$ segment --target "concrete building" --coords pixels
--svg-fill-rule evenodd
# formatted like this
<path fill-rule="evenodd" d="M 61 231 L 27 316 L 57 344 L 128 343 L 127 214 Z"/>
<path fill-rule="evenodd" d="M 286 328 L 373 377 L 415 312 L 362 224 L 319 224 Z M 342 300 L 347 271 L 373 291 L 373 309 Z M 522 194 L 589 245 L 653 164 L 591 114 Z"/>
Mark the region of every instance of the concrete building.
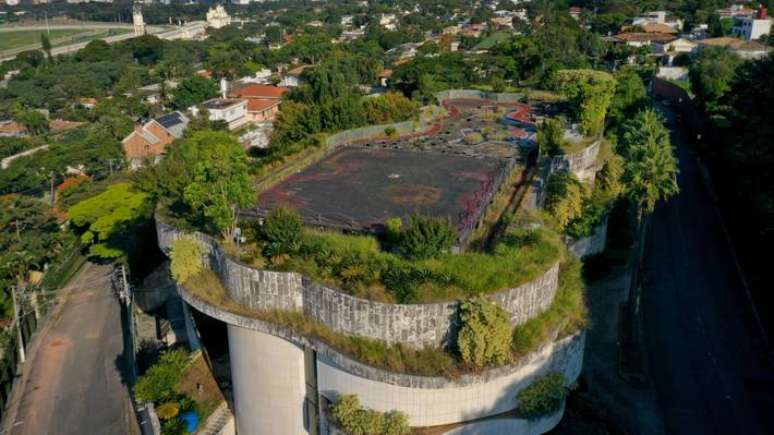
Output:
<path fill-rule="evenodd" d="M 267 270 L 232 257 L 216 239 L 205 234 L 185 232 L 157 218 L 158 245 L 167 254 L 175 241 L 183 237 L 193 237 L 201 242 L 204 265 L 217 281 L 197 290 L 192 282 L 177 285 L 177 291 L 189 309 L 226 325 L 236 431 L 239 435 L 284 434 L 342 434 L 328 414 L 328 405 L 342 395 L 356 395 L 364 407 L 383 413 L 397 411 L 405 414 L 411 427 L 437 434 L 536 435 L 550 431 L 560 422 L 564 408 L 530 420 L 517 415 L 518 393 L 549 373 L 561 373 L 569 385 L 575 382 L 582 369 L 585 337 L 582 329 L 559 336 L 559 330 L 528 354 L 498 366 L 452 375 L 436 372 L 416 375 L 358 360 L 356 353 L 344 353 L 322 337 L 291 328 L 260 313 L 294 312 L 342 337 L 358 337 L 382 344 L 399 344 L 406 349 L 441 349 L 454 343 L 459 329 L 459 300 L 443 300 L 424 303 L 393 303 L 359 297 L 296 272 Z M 555 261 L 521 283 L 486 294 L 506 312 L 510 326 L 520 326 L 550 309 L 558 292 L 560 260 Z M 422 152 L 393 149 L 398 145 L 377 146 L 378 150 L 353 149 L 342 144 L 339 150 L 330 149 L 320 173 L 297 171 L 295 178 L 311 184 L 326 184 L 346 176 L 341 169 L 358 167 L 369 160 L 346 160 L 347 152 L 378 152 L 382 159 L 374 167 L 383 175 L 372 179 L 406 180 L 407 173 L 393 178 L 393 171 L 403 171 L 405 164 L 387 168 L 380 166 L 392 152 L 408 165 Z M 599 140 L 578 152 L 555 157 L 543 163 L 548 171 L 570 171 L 591 183 L 598 168 Z M 487 108 L 492 101 L 476 91 L 447 91 L 439 100 L 462 102 L 479 97 Z M 604 231 L 570 250 L 580 256 L 604 249 Z M 517 119 L 533 120 L 530 106 L 519 104 Z M 481 159 L 471 156 L 444 156 L 468 164 L 482 165 Z M 351 140 L 362 139 L 360 129 L 342 133 Z M 358 183 L 364 173 L 353 176 L 351 185 L 369 189 Z M 385 196 L 373 206 L 383 209 L 390 200 Z M 440 163 L 439 154 L 429 153 L 424 157 Z M 330 201 L 344 189 L 337 189 L 334 194 L 319 200 Z M 403 127 L 405 134 L 414 134 L 416 126 Z M 419 176 L 433 178 L 424 165 Z M 228 103 L 216 108 L 204 104 L 210 110 L 226 110 Z M 441 162 L 434 170 L 443 172 L 448 168 Z M 449 146 L 448 138 L 439 139 L 439 146 Z M 456 178 L 452 182 L 457 193 L 460 179 Z M 454 210 L 459 204 L 452 200 L 449 204 Z"/>
<path fill-rule="evenodd" d="M 215 8 L 210 8 L 206 14 L 206 18 L 207 26 L 217 29 L 227 26 L 231 24 L 231 18 L 221 4 L 216 6 Z"/>
<path fill-rule="evenodd" d="M 201 107 L 207 110 L 209 121 L 222 121 L 227 124 L 229 130 L 234 130 L 242 126 L 248 122 L 247 111 L 247 101 L 243 99 L 216 98 L 203 102 Z"/>
<path fill-rule="evenodd" d="M 247 99 L 247 114 L 248 122 L 256 123 L 261 122 L 270 122 L 274 120 L 279 110 L 282 95 L 289 90 L 286 88 L 277 86 L 260 84 L 252 84 L 232 90 L 228 95 L 232 98 Z"/>
<path fill-rule="evenodd" d="M 734 25 L 731 31 L 733 35 L 748 41 L 760 39 L 763 36 L 770 34 L 772 25 L 774 19 L 768 16 L 768 12 L 766 8 L 761 8 L 757 15 L 753 17 L 752 16 L 738 17 L 734 18 Z"/>

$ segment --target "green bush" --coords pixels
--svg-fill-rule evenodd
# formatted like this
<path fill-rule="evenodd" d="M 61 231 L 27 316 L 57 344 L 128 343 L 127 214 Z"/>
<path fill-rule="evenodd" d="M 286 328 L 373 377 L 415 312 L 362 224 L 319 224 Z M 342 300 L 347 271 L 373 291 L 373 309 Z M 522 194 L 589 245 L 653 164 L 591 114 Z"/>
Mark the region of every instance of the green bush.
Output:
<path fill-rule="evenodd" d="M 560 409 L 567 394 L 566 380 L 563 374 L 559 373 L 551 373 L 534 382 L 533 384 L 522 390 L 517 394 L 518 404 L 518 412 L 523 416 L 530 419 L 538 418 L 554 412 Z"/>
<path fill-rule="evenodd" d="M 537 136 L 537 141 L 541 152 L 549 156 L 554 156 L 563 154 L 562 148 L 563 148 L 565 142 L 564 135 L 564 129 L 560 120 L 556 119 L 545 119 L 543 123 L 538 127 Z"/>
<path fill-rule="evenodd" d="M 430 258 L 449 251 L 458 238 L 457 232 L 452 226 L 449 220 L 414 215 L 409 218 L 408 224 L 403 232 L 401 238 L 400 246 L 403 252 L 408 258 L 417 259 Z"/>
<path fill-rule="evenodd" d="M 203 268 L 202 256 L 204 251 L 202 243 L 198 240 L 192 237 L 183 237 L 171 243 L 171 248 L 170 257 L 171 261 L 170 268 L 173 278 L 180 283 L 184 283 L 191 277 L 199 274 Z"/>
<path fill-rule="evenodd" d="M 265 248 L 266 254 L 270 257 L 274 257 L 297 252 L 301 246 L 302 230 L 302 222 L 298 213 L 292 209 L 281 207 L 271 211 L 265 220 L 262 229 L 263 238 L 267 242 Z"/>
<path fill-rule="evenodd" d="M 183 350 L 177 349 L 163 352 L 158 362 L 151 366 L 144 375 L 139 378 L 134 388 L 135 398 L 140 403 L 144 403 L 151 402 L 156 403 L 173 399 L 176 394 L 174 388 L 179 382 L 184 373 L 184 370 L 188 362 L 188 354 Z"/>
<path fill-rule="evenodd" d="M 507 361 L 510 352 L 511 334 L 511 328 L 507 313 L 494 302 L 483 296 L 478 296 L 468 300 L 461 305 L 461 314 L 462 326 L 459 332 L 457 344 L 463 361 L 468 364 L 478 367 L 501 364 Z"/>
<path fill-rule="evenodd" d="M 335 422 L 339 428 L 349 435 L 406 435 L 410 433 L 407 416 L 403 413 L 398 411 L 394 411 L 383 413 L 362 407 L 357 396 L 353 395 L 341 395 L 336 402 L 330 407 Z"/>
<path fill-rule="evenodd" d="M 559 229 L 563 230 L 569 222 L 581 216 L 583 209 L 584 200 L 586 196 L 586 187 L 571 175 L 565 172 L 558 172 L 551 175 L 546 183 L 546 187 L 544 208 L 553 216 Z"/>

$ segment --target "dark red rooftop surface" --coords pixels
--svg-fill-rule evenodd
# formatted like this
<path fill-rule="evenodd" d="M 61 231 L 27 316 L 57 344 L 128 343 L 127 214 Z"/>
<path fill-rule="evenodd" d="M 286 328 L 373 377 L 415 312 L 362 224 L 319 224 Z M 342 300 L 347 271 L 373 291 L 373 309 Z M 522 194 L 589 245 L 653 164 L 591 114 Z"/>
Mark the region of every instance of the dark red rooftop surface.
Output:
<path fill-rule="evenodd" d="M 386 219 L 393 217 L 405 217 L 415 212 L 432 216 L 447 217 L 461 230 L 462 238 L 474 227 L 486 205 L 509 170 L 509 160 L 383 148 L 343 147 L 261 194 L 259 204 L 262 213 L 281 204 L 297 209 L 307 223 L 339 228 L 351 228 L 355 230 L 377 230 Z"/>

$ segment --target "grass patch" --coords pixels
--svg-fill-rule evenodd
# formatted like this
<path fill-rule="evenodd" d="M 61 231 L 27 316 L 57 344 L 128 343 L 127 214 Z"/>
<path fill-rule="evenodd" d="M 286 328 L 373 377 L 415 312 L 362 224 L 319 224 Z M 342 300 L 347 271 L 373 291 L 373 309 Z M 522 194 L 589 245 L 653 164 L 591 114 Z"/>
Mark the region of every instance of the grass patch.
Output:
<path fill-rule="evenodd" d="M 566 140 L 562 142 L 561 147 L 561 151 L 565 154 L 572 154 L 581 151 L 590 146 L 600 138 L 596 137 L 592 137 L 584 136 L 581 140 L 575 141 Z"/>
<path fill-rule="evenodd" d="M 543 343 L 547 342 L 557 330 L 560 337 L 567 336 L 586 327 L 588 322 L 587 310 L 584 298 L 585 287 L 581 273 L 582 265 L 580 261 L 572 259 L 564 263 L 560 270 L 558 289 L 551 307 L 545 312 L 538 316 L 515 328 L 513 333 L 512 352 L 515 356 L 523 356 L 534 351 Z"/>
<path fill-rule="evenodd" d="M 401 256 L 380 250 L 379 242 L 373 237 L 305 229 L 301 248 L 298 253 L 279 259 L 259 258 L 257 262 L 274 270 L 298 272 L 312 279 L 343 290 L 355 296 L 384 302 L 425 303 L 466 298 L 478 294 L 493 292 L 515 287 L 536 278 L 561 258 L 564 249 L 557 234 L 544 229 L 535 230 L 509 229 L 491 253 L 470 252 L 459 254 L 442 254 L 436 257 L 422 260 L 409 260 Z M 256 245 L 251 250 L 254 255 L 261 255 L 262 248 Z M 256 265 L 256 260 L 242 258 L 248 262 Z"/>
<path fill-rule="evenodd" d="M 192 358 L 184 372 L 180 381 L 175 387 L 175 391 L 180 395 L 184 395 L 193 399 L 196 403 L 195 407 L 200 417 L 201 424 L 203 425 L 206 420 L 225 399 L 213 375 L 202 354 L 200 353 Z"/>

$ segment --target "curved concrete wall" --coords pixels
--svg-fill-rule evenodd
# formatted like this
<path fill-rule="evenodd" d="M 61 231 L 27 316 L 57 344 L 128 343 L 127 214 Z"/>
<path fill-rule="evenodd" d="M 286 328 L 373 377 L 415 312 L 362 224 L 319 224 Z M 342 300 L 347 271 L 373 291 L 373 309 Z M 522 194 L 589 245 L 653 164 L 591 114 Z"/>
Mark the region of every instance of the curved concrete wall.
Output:
<path fill-rule="evenodd" d="M 544 417 L 532 420 L 517 418 L 496 418 L 470 423 L 460 427 L 448 431 L 443 435 L 511 435 L 515 434 L 524 435 L 539 435 L 548 432 L 557 426 L 564 414 L 564 405 L 560 410 Z"/>
<path fill-rule="evenodd" d="M 317 284 L 297 273 L 261 270 L 239 263 L 225 254 L 214 239 L 196 232 L 195 237 L 205 242 L 210 266 L 219 276 L 230 297 L 250 309 L 301 311 L 343 334 L 363 336 L 391 343 L 399 342 L 411 347 L 442 346 L 448 344 L 454 336 L 457 328 L 458 302 L 451 302 L 424 304 L 386 304 L 354 297 L 341 291 Z M 551 304 L 557 289 L 559 264 L 557 263 L 536 279 L 517 287 L 489 295 L 497 302 L 509 313 L 511 325 L 519 325 L 545 311 Z M 185 234 L 171 226 L 157 221 L 157 234 L 160 248 L 166 252 L 174 241 Z"/>
<path fill-rule="evenodd" d="M 286 340 L 268 334 L 232 325 L 228 325 L 229 352 L 234 399 L 237 434 L 302 434 L 308 432 L 304 427 L 304 408 L 306 393 L 305 385 L 304 352 L 300 347 Z"/>
<path fill-rule="evenodd" d="M 571 383 L 580 375 L 583 356 L 584 336 L 581 334 L 550 343 L 517 364 L 501 368 L 502 376 L 458 387 L 453 380 L 446 380 L 446 385 L 438 388 L 408 387 L 389 384 L 368 379 L 352 374 L 318 354 L 317 364 L 319 393 L 330 400 L 334 400 L 341 394 L 357 394 L 363 406 L 384 412 L 398 410 L 407 413 L 411 426 L 432 426 L 472 420 L 498 414 L 512 410 L 518 405 L 516 396 L 520 390 L 530 385 L 540 377 L 550 372 L 562 372 Z"/>
<path fill-rule="evenodd" d="M 601 223 L 594 227 L 591 235 L 577 239 L 567 238 L 567 246 L 569 251 L 578 258 L 582 258 L 588 255 L 598 254 L 604 251 L 606 244 L 608 217 L 606 214 Z"/>

